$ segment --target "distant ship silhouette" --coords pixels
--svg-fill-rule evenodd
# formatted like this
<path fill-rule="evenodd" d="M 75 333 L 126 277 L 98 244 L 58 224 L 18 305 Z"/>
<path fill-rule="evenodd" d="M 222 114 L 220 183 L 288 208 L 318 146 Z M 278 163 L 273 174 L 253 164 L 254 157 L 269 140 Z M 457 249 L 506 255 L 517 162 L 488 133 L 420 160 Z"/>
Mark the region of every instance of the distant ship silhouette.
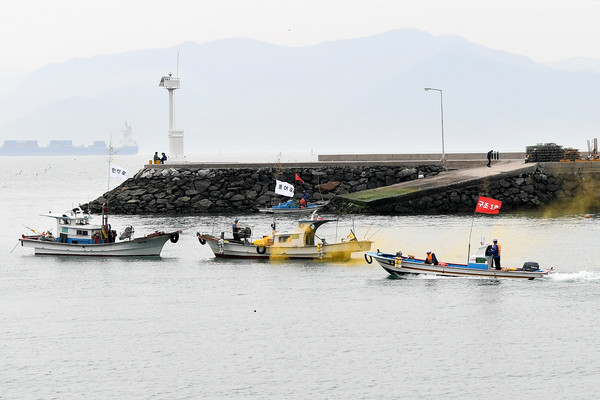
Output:
<path fill-rule="evenodd" d="M 69 155 L 105 155 L 109 153 L 109 146 L 103 141 L 94 141 L 92 145 L 84 146 L 74 146 L 71 140 L 51 140 L 48 145 L 41 148 L 36 140 L 6 140 L 0 148 L 0 156 L 25 156 L 48 155 L 54 156 Z M 131 126 L 125 122 L 125 128 L 121 131 L 122 136 L 118 147 L 114 147 L 111 152 L 114 154 L 125 155 L 132 155 L 138 153 L 138 144 L 132 139 Z"/>

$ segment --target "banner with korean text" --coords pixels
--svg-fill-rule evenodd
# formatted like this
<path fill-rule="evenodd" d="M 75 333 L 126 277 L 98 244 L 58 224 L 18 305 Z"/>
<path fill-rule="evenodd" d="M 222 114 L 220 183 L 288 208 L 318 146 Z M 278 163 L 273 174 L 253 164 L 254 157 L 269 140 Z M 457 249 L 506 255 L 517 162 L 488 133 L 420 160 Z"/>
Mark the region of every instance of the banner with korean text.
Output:
<path fill-rule="evenodd" d="M 282 181 L 276 180 L 275 193 L 290 197 L 294 197 L 294 186 L 286 182 Z"/>
<path fill-rule="evenodd" d="M 476 208 L 475 212 L 481 213 L 492 214 L 498 214 L 502 204 L 502 202 L 498 200 L 493 199 L 480 196 L 477 202 Z"/>
<path fill-rule="evenodd" d="M 110 177 L 125 180 L 127 180 L 129 176 L 128 177 L 128 172 L 123 168 L 117 166 L 113 164 L 110 164 Z"/>

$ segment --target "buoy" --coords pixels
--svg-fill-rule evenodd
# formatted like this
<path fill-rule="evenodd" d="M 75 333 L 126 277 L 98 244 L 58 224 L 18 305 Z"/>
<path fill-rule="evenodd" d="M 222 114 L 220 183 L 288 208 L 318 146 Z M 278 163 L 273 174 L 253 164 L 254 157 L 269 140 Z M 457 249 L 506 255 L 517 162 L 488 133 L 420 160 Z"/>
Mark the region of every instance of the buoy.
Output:
<path fill-rule="evenodd" d="M 591 215 L 587 214 L 586 213 L 585 218 L 590 218 L 590 216 Z"/>

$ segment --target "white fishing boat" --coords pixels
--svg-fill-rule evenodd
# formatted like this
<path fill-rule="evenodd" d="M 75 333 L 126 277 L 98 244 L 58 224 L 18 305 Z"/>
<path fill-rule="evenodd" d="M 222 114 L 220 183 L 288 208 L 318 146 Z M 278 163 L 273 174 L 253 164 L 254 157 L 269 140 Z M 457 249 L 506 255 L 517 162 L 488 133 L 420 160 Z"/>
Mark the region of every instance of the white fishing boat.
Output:
<path fill-rule="evenodd" d="M 208 244 L 216 257 L 225 258 L 272 259 L 317 259 L 343 261 L 349 260 L 353 252 L 362 252 L 370 250 L 372 241 L 357 239 L 353 231 L 345 238 L 340 241 L 330 243 L 324 238 L 319 238 L 315 233 L 322 225 L 337 220 L 318 218 L 314 213 L 312 218 L 298 221 L 295 229 L 291 232 L 276 232 L 274 223 L 272 233 L 255 240 L 251 240 L 251 229 L 245 228 L 240 233 L 239 238 L 226 238 L 223 231 L 219 237 L 209 234 L 196 233 L 201 245 Z"/>
<path fill-rule="evenodd" d="M 68 214 L 57 215 L 53 214 L 44 214 L 43 216 L 56 219 L 57 237 L 50 232 L 37 232 L 31 229 L 36 235 L 23 235 L 19 240 L 23 247 L 34 248 L 34 255 L 83 256 L 121 256 L 126 257 L 159 256 L 165 243 L 169 240 L 173 243 L 177 242 L 181 231 L 163 232 L 158 231 L 139 238 L 134 238 L 134 230 L 132 226 L 126 227 L 117 240 L 117 233 L 108 222 L 107 208 L 103 208 L 102 225 L 91 224 L 91 216 L 79 210 L 75 210 Z"/>
<path fill-rule="evenodd" d="M 412 255 L 404 256 L 401 251 L 394 254 L 385 253 L 378 251 L 365 253 L 365 259 L 369 264 L 376 260 L 383 269 L 393 276 L 404 276 L 414 274 L 429 274 L 443 276 L 480 277 L 491 278 L 508 278 L 527 279 L 532 280 L 536 278 L 544 277 L 554 272 L 554 268 L 540 268 L 537 262 L 525 262 L 522 267 L 515 267 L 503 268 L 499 270 L 489 266 L 486 257 L 486 250 L 489 245 L 482 245 L 474 254 L 470 256 L 468 264 L 450 263 L 441 262 L 437 265 L 429 264 L 424 260 L 415 258 Z"/>

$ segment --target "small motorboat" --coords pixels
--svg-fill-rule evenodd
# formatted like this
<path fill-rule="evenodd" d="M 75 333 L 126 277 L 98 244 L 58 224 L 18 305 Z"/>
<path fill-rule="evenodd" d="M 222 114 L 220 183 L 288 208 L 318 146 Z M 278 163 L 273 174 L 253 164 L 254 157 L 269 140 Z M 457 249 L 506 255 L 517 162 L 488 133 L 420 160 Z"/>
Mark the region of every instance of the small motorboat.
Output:
<path fill-rule="evenodd" d="M 68 215 L 44 214 L 44 216 L 56 219 L 58 236 L 54 236 L 51 232 L 37 232 L 30 228 L 36 235 L 23 235 L 19 240 L 22 246 L 34 248 L 34 255 L 85 256 L 159 256 L 165 243 L 169 240 L 173 243 L 178 242 L 180 231 L 166 232 L 158 231 L 139 238 L 134 238 L 134 230 L 132 226 L 126 227 L 117 241 L 117 234 L 108 223 L 107 207 L 103 207 L 102 225 L 94 225 L 90 223 L 91 216 L 80 210 L 74 210 Z"/>
<path fill-rule="evenodd" d="M 370 250 L 372 241 L 368 240 L 359 240 L 351 230 L 349 235 L 338 242 L 330 243 L 324 238 L 319 238 L 316 234 L 317 229 L 324 224 L 337 220 L 318 218 L 314 212 L 311 218 L 298 221 L 295 229 L 291 232 L 277 232 L 273 222 L 271 234 L 251 241 L 251 231 L 248 227 L 240 230 L 239 239 L 226 238 L 223 231 L 218 238 L 209 234 L 197 233 L 197 238 L 202 245 L 208 244 L 216 257 L 224 258 L 275 259 L 317 259 L 343 261 L 349 260 L 353 252 L 362 252 Z"/>
<path fill-rule="evenodd" d="M 259 209 L 259 212 L 271 214 L 309 214 L 315 211 L 322 209 L 328 202 L 317 202 L 303 207 L 295 204 L 293 200 L 289 200 L 280 204 L 267 208 Z"/>
<path fill-rule="evenodd" d="M 518 268 L 503 268 L 499 270 L 493 269 L 488 264 L 488 260 L 486 257 L 486 251 L 489 245 L 482 245 L 474 254 L 470 256 L 468 264 L 450 263 L 446 263 L 442 262 L 436 265 L 426 263 L 424 259 L 418 259 L 411 255 L 404 256 L 401 251 L 394 254 L 383 253 L 379 251 L 365 253 L 365 261 L 370 264 L 375 260 L 392 276 L 404 276 L 412 274 L 430 274 L 444 276 L 481 277 L 492 278 L 516 278 L 534 280 L 532 279 L 544 277 L 556 271 L 552 268 L 547 268 L 541 269 L 537 262 L 525 262 L 523 266 Z"/>

